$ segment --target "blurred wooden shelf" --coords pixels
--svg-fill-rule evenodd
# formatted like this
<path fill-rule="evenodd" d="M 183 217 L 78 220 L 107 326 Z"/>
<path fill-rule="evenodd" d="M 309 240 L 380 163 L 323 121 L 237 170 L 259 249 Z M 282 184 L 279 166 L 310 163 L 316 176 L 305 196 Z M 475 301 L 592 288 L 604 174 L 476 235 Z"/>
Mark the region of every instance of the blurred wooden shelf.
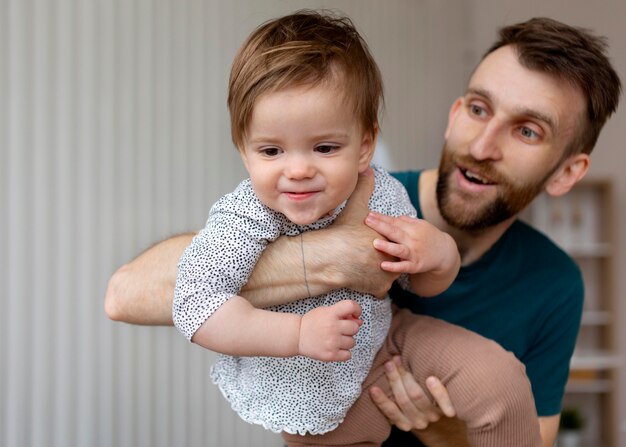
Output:
<path fill-rule="evenodd" d="M 566 196 L 554 197 L 544 194 L 538 197 L 524 214 L 523 218 L 556 242 L 576 261 L 582 272 L 585 284 L 585 300 L 580 331 L 575 352 L 570 364 L 570 373 L 563 405 L 579 408 L 588 422 L 585 432 L 583 446 L 604 447 L 617 447 L 619 425 L 617 418 L 618 375 L 624 361 L 615 353 L 617 346 L 616 332 L 617 319 L 615 315 L 616 304 L 614 252 L 615 230 L 615 204 L 613 192 L 614 187 L 611 179 L 597 179 L 580 182 Z M 589 439 L 596 441 L 590 445 Z"/>
<path fill-rule="evenodd" d="M 572 358 L 570 364 L 570 368 L 574 370 L 604 370 L 618 368 L 621 364 L 621 358 L 617 355 L 611 352 L 605 352 L 599 351 L 597 352 L 576 352 Z"/>

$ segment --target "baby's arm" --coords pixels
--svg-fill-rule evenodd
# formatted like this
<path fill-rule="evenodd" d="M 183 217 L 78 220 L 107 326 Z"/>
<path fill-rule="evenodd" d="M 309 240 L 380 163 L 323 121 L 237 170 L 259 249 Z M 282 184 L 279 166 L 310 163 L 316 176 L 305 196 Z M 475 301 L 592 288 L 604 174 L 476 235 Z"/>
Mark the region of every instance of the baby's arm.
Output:
<path fill-rule="evenodd" d="M 374 240 L 374 248 L 399 259 L 395 261 L 385 261 L 380 264 L 382 269 L 391 272 L 410 274 L 411 285 L 414 293 L 426 297 L 436 295 L 446 290 L 454 280 L 460 268 L 460 256 L 455 242 L 452 237 L 424 220 L 405 216 L 393 217 L 371 212 L 366 219 L 366 224 L 386 238 Z"/>
<path fill-rule="evenodd" d="M 257 261 L 268 243 L 280 236 L 283 216 L 266 211 L 245 181 L 232 193 L 221 198 L 212 208 L 205 228 L 195 237 L 179 261 L 173 304 L 173 320 L 175 325 L 187 339 L 213 351 L 235 356 L 262 356 L 283 357 L 301 355 L 324 361 L 344 361 L 350 358 L 350 350 L 354 345 L 354 336 L 358 330 L 359 305 L 353 301 L 343 301 L 332 306 L 316 308 L 303 315 L 255 308 L 249 301 L 239 295 Z"/>
<path fill-rule="evenodd" d="M 360 314 L 360 306 L 353 300 L 344 300 L 331 306 L 315 308 L 302 316 L 297 314 L 268 311 L 255 308 L 243 297 L 233 296 L 216 310 L 200 327 L 192 337 L 192 342 L 211 350 L 229 355 L 244 356 L 263 356 L 282 357 L 302 355 L 321 361 L 345 361 L 351 358 L 350 350 L 355 344 L 354 336 L 358 331 L 361 322 L 358 318 Z"/>

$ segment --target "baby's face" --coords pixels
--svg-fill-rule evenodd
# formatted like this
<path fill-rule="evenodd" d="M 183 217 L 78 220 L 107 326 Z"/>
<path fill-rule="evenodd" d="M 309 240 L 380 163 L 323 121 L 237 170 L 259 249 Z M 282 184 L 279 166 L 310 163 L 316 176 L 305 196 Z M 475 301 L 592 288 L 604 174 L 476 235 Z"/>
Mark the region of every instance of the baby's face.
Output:
<path fill-rule="evenodd" d="M 323 83 L 318 86 L 301 86 L 262 95 L 256 102 L 241 150 L 241 155 L 252 182 L 255 192 L 263 204 L 274 210 L 282 213 L 292 222 L 302 225 L 312 223 L 336 209 L 354 190 L 359 173 L 369 166 L 375 143 L 373 135 L 364 132 L 351 107 L 336 88 Z"/>

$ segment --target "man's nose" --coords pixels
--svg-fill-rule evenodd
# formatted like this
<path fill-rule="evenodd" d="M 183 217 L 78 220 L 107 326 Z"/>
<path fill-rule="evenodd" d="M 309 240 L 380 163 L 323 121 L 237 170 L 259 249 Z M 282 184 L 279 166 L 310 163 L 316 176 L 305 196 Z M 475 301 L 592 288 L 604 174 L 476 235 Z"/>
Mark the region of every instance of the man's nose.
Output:
<path fill-rule="evenodd" d="M 501 146 L 503 129 L 495 120 L 493 120 L 483 126 L 475 136 L 470 145 L 470 154 L 477 160 L 499 160 L 502 156 Z"/>

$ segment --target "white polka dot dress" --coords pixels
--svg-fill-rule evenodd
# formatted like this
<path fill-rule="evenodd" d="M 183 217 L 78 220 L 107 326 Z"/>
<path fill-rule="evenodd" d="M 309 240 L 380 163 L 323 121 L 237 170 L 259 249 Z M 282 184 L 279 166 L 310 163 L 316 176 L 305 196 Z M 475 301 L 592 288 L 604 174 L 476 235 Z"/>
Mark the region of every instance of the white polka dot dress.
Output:
<path fill-rule="evenodd" d="M 346 362 L 323 362 L 300 356 L 288 358 L 219 356 L 211 371 L 211 378 L 241 418 L 276 432 L 323 434 L 336 428 L 361 392 L 361 385 L 389 329 L 391 314 L 389 298 L 382 300 L 346 289 L 341 289 L 328 294 L 270 308 L 268 310 L 301 314 L 321 305 L 330 305 L 345 299 L 354 299 L 361 305 L 363 323 L 356 337 L 357 344 L 352 350 L 352 359 Z M 334 214 L 307 226 L 299 226 L 287 220 L 285 216 L 264 206 L 255 195 L 249 180 L 244 180 L 234 192 L 221 198 L 212 208 L 205 228 L 197 235 L 180 259 L 173 308 L 174 324 L 189 340 L 206 319 L 229 298 L 239 293 L 266 245 L 282 235 L 297 235 L 304 231 L 324 228 L 332 223 L 344 205 L 340 206 Z M 375 189 L 370 201 L 370 209 L 388 215 L 417 215 L 401 183 L 374 165 Z"/>

